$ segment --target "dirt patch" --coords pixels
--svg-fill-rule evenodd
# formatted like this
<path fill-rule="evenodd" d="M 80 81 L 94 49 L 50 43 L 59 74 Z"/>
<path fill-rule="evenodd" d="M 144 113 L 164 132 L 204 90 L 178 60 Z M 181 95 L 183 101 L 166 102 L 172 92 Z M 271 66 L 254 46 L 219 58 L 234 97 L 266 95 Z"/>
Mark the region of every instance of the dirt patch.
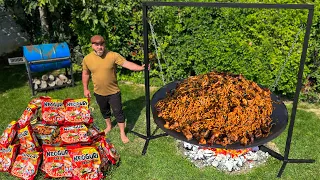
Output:
<path fill-rule="evenodd" d="M 296 109 L 303 110 L 308 112 L 312 112 L 315 113 L 318 118 L 320 118 L 320 106 L 315 104 L 311 104 L 303 102 L 299 102 L 301 103 L 298 103 L 298 108 Z M 293 102 L 291 101 L 284 101 L 284 103 L 286 106 L 290 105 L 292 107 Z"/>
<path fill-rule="evenodd" d="M 128 81 L 121 81 L 121 83 L 129 85 L 136 85 L 140 87 L 145 87 L 145 85 L 143 84 L 138 84 Z M 159 89 L 159 87 L 151 86 L 150 87 L 150 91 L 155 91 Z"/>

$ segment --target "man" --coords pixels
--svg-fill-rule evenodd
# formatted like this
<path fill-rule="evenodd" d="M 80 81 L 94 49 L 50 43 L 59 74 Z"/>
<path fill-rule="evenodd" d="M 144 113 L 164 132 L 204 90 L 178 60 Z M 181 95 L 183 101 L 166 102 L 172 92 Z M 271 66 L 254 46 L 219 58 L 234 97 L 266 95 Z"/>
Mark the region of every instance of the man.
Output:
<path fill-rule="evenodd" d="M 121 97 L 120 90 L 117 83 L 116 71 L 117 65 L 119 65 L 130 70 L 135 71 L 140 71 L 144 70 L 144 65 L 141 66 L 126 60 L 126 59 L 119 54 L 115 52 L 110 51 L 105 48 L 105 41 L 103 37 L 99 35 L 95 35 L 91 37 L 91 44 L 93 51 L 84 57 L 82 64 L 83 68 L 82 75 L 82 80 L 84 91 L 84 97 L 91 97 L 90 90 L 89 92 L 88 86 L 90 75 L 91 74 L 92 79 L 94 86 L 94 94 L 102 115 L 106 122 L 106 128 L 104 131 L 106 134 L 110 131 L 112 127 L 110 118 L 111 114 L 111 108 L 118 124 L 120 131 L 120 136 L 123 143 L 128 143 L 129 140 L 125 133 L 125 118 L 122 109 Z"/>

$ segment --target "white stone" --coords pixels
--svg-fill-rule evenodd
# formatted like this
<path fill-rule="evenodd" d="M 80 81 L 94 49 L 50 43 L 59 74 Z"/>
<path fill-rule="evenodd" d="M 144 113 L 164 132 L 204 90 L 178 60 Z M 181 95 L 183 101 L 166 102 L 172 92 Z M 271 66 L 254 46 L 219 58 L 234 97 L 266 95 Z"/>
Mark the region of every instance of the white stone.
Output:
<path fill-rule="evenodd" d="M 238 158 L 235 158 L 236 163 L 237 161 L 237 166 L 238 164 L 241 168 L 243 166 L 243 162 L 241 158 L 237 157 Z"/>
<path fill-rule="evenodd" d="M 206 157 L 210 157 L 214 155 L 213 152 L 213 151 L 207 149 L 203 151 L 204 156 Z"/>
<path fill-rule="evenodd" d="M 209 158 L 208 157 L 207 162 L 210 162 L 214 160 L 215 158 L 215 156 L 213 156 Z"/>
<path fill-rule="evenodd" d="M 223 159 L 222 158 L 221 156 L 216 156 L 215 160 L 219 162 Z"/>
<path fill-rule="evenodd" d="M 211 163 L 212 166 L 217 167 L 219 165 L 219 161 L 215 160 Z"/>
<path fill-rule="evenodd" d="M 228 160 L 231 158 L 230 154 L 228 154 L 225 156 L 227 161 Z"/>
<path fill-rule="evenodd" d="M 227 161 L 226 160 L 225 165 L 227 168 L 229 172 L 231 172 L 233 167 L 234 166 L 233 161 L 229 160 L 231 161 Z"/>
<path fill-rule="evenodd" d="M 185 142 L 184 143 L 183 145 L 185 146 L 183 147 L 189 150 L 193 148 L 192 147 L 193 145 L 189 143 Z"/>
<path fill-rule="evenodd" d="M 204 154 L 198 153 L 197 156 L 199 160 L 205 159 L 203 155 Z"/>
<path fill-rule="evenodd" d="M 245 157 L 246 156 L 240 156 L 240 158 L 243 164 L 244 163 L 248 160 L 246 160 Z"/>
<path fill-rule="evenodd" d="M 237 166 L 233 166 L 233 169 L 237 171 L 241 170 L 239 169 L 241 168 Z"/>
<path fill-rule="evenodd" d="M 192 151 L 196 151 L 200 148 L 198 146 L 194 145 L 193 144 Z"/>

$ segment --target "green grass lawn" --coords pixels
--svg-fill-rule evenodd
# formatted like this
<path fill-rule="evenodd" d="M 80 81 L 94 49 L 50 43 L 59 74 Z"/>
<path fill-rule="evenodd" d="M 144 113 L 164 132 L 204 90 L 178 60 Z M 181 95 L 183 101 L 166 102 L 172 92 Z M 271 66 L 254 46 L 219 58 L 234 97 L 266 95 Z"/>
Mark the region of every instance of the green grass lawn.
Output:
<path fill-rule="evenodd" d="M 218 171 L 214 168 L 206 168 L 200 169 L 196 167 L 179 152 L 174 138 L 168 136 L 155 139 L 150 141 L 146 155 L 141 155 L 145 141 L 129 132 L 128 136 L 131 142 L 127 144 L 122 144 L 119 135 L 119 130 L 116 126 L 108 136 L 119 152 L 121 156 L 121 164 L 110 172 L 106 179 L 117 179 L 121 180 L 130 179 L 150 179 L 154 180 L 171 179 L 266 179 L 277 179 L 276 176 L 282 164 L 282 162 L 270 157 L 265 165 L 253 169 L 249 172 L 245 174 L 235 175 L 229 175 Z M 282 179 L 319 179 L 320 174 L 319 169 L 320 151 L 320 119 L 313 113 L 302 110 L 298 110 L 294 130 L 291 149 L 289 158 L 311 158 L 316 160 L 316 163 L 310 164 L 288 164 L 282 176 Z M 0 79 L 2 83 L 0 87 L 0 120 L 1 118 L 0 130 L 1 134 L 10 121 L 15 120 L 20 117 L 29 102 L 32 98 L 30 88 L 28 87 L 25 66 L 15 67 L 4 66 L 0 68 Z M 145 134 L 146 129 L 145 116 L 145 106 L 144 87 L 136 85 L 129 85 L 120 83 L 125 114 L 127 118 L 128 128 L 140 133 Z M 76 78 L 76 86 L 48 92 L 38 93 L 35 97 L 46 95 L 56 98 L 62 99 L 67 98 L 83 98 L 82 84 L 78 75 Z M 93 96 L 91 105 L 94 109 L 93 113 L 95 122 L 100 128 L 104 129 L 105 125 Z M 280 150 L 281 155 L 284 151 L 287 129 L 280 136 L 273 140 Z M 18 179 L 6 173 L 0 173 L 0 180 Z M 152 132 L 157 128 L 151 118 L 151 128 Z M 35 179 L 44 179 L 43 174 L 39 173 Z M 159 129 L 156 134 L 163 133 Z M 92 90 L 92 84 L 90 86 Z"/>

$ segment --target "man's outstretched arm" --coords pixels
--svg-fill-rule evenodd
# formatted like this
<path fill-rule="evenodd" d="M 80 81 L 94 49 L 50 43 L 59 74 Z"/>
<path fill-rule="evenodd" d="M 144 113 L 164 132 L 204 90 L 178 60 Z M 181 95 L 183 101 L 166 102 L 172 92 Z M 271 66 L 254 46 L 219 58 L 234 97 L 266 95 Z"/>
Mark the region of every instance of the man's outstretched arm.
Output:
<path fill-rule="evenodd" d="M 135 71 L 140 71 L 144 70 L 145 65 L 139 65 L 129 61 L 125 61 L 121 66 L 130 70 Z"/>

